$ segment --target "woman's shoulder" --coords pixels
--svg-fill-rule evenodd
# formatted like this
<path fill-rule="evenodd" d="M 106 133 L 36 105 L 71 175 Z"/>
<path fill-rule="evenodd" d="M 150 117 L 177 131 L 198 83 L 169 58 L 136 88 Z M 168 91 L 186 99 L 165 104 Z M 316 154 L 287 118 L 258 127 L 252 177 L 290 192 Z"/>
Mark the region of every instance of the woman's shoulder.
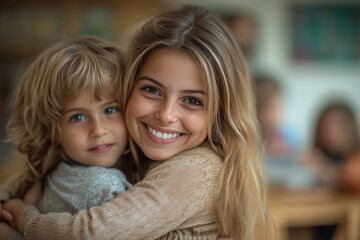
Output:
<path fill-rule="evenodd" d="M 217 175 L 221 168 L 222 164 L 222 160 L 219 154 L 218 154 L 207 144 L 203 144 L 197 147 L 180 153 L 165 161 L 156 163 L 148 173 L 147 177 L 161 173 L 161 175 L 165 174 L 174 176 L 174 173 L 179 176 L 192 174 L 202 176 L 207 175 L 211 176 L 213 175 Z"/>
<path fill-rule="evenodd" d="M 199 163 L 202 162 L 211 163 L 215 165 L 221 165 L 222 161 L 220 155 L 213 150 L 208 143 L 203 143 L 203 144 L 199 146 L 180 153 L 168 160 L 171 161 L 184 161 L 195 162 Z"/>

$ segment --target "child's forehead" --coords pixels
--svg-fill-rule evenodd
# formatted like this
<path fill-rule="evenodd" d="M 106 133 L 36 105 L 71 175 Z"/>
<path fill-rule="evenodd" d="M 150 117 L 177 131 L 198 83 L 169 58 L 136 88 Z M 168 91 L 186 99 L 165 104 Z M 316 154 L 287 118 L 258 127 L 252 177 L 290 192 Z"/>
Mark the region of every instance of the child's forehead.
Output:
<path fill-rule="evenodd" d="M 100 91 L 93 91 L 89 89 L 84 89 L 82 90 L 77 92 L 77 93 L 70 96 L 65 97 L 64 101 L 65 105 L 65 106 L 73 104 L 75 102 L 90 102 L 109 101 L 118 101 L 119 97 L 116 93 L 116 91 L 104 91 L 106 90 Z"/>

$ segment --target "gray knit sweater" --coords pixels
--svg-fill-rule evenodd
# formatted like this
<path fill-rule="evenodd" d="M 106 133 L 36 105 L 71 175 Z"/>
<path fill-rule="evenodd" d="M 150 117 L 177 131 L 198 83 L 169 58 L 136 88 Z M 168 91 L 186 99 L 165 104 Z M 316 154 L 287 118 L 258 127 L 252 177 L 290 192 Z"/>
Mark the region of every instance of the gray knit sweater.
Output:
<path fill-rule="evenodd" d="M 58 212 L 68 212 L 73 214 L 84 209 L 89 209 L 94 206 L 98 206 L 114 198 L 118 194 L 124 192 L 132 186 L 126 179 L 125 175 L 120 170 L 112 168 L 106 168 L 94 166 L 87 166 L 69 162 L 61 162 L 54 172 L 50 174 L 46 181 L 43 193 L 39 199 L 38 208 L 41 213 Z M 16 233 L 11 236 L 9 240 L 23 239 L 21 233 Z"/>
<path fill-rule="evenodd" d="M 89 209 L 93 206 L 98 206 L 112 199 L 118 194 L 125 191 L 131 187 L 131 184 L 127 182 L 125 175 L 117 169 L 111 168 L 106 168 L 94 166 L 86 166 L 74 163 L 69 163 L 61 162 L 57 168 L 47 179 L 44 191 L 39 201 L 38 206 L 41 213 L 56 212 L 68 212 L 73 214 L 83 209 Z"/>

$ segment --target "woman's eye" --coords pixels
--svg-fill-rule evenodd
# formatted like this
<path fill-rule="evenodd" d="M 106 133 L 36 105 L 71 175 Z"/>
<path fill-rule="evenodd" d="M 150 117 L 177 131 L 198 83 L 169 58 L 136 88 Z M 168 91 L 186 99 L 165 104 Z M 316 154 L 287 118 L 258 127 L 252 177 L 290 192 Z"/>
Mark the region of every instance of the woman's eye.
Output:
<path fill-rule="evenodd" d="M 70 122 L 80 122 L 84 120 L 85 120 L 85 116 L 81 114 L 77 114 L 70 117 Z"/>
<path fill-rule="evenodd" d="M 189 98 L 185 99 L 185 102 L 191 105 L 200 106 L 202 106 L 203 105 L 201 101 L 199 99 L 195 98 Z"/>
<path fill-rule="evenodd" d="M 106 108 L 104 112 L 106 115 L 110 115 L 116 113 L 118 110 L 118 108 L 114 107 L 108 107 L 110 108 Z"/>
<path fill-rule="evenodd" d="M 148 86 L 146 86 L 142 88 L 142 90 L 148 93 L 156 95 L 160 95 L 160 92 L 154 87 Z"/>

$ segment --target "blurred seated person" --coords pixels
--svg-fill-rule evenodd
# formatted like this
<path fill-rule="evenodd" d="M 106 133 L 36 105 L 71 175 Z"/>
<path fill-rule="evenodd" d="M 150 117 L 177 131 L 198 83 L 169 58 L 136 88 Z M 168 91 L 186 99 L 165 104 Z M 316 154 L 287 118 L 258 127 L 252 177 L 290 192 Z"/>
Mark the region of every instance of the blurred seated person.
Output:
<path fill-rule="evenodd" d="M 360 144 L 359 139 L 359 135 L 357 123 L 353 112 L 349 106 L 340 102 L 330 104 L 321 111 L 315 126 L 313 144 L 312 148 L 306 156 L 305 161 L 306 165 L 314 169 L 318 175 L 321 184 L 332 187 L 338 187 L 345 186 L 351 188 L 356 188 L 360 189 L 359 184 L 360 184 L 359 165 L 360 154 L 359 149 Z"/>
<path fill-rule="evenodd" d="M 342 170 L 341 179 L 341 183 L 344 188 L 351 191 L 355 191 L 359 193 L 360 193 L 360 150 L 358 150 L 353 153 L 350 156 L 345 162 L 343 165 Z"/>
<path fill-rule="evenodd" d="M 296 137 L 296 134 L 291 129 L 284 126 L 282 121 L 283 117 L 284 101 L 284 97 L 281 89 L 279 83 L 272 79 L 273 78 L 259 76 L 255 80 L 256 104 L 259 120 L 262 128 L 262 132 L 264 140 L 266 153 L 269 157 L 281 159 L 282 158 L 293 154 L 299 146 L 299 142 Z"/>
<path fill-rule="evenodd" d="M 285 125 L 283 122 L 284 102 L 284 98 L 282 90 L 278 82 L 273 79 L 274 78 L 263 76 L 256 76 L 255 81 L 256 104 L 260 125 L 261 123 L 265 151 L 264 158 L 264 162 L 271 185 L 279 187 L 288 187 L 292 188 L 307 187 L 314 184 L 315 180 L 315 176 L 312 171 L 301 165 L 300 156 L 300 142 L 297 136 L 295 129 Z"/>

